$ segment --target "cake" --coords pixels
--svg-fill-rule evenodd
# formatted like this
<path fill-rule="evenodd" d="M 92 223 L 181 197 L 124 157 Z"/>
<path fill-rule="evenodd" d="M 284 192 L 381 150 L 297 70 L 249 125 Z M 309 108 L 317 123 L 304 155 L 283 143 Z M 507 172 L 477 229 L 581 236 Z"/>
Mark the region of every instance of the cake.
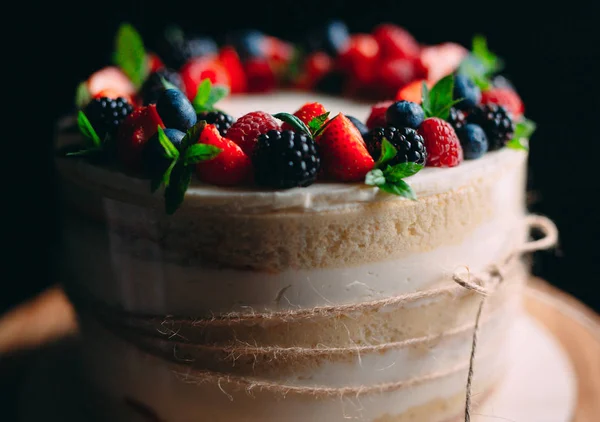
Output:
<path fill-rule="evenodd" d="M 57 139 L 64 205 L 63 267 L 66 287 L 78 310 L 82 329 L 81 369 L 98 419 L 111 421 L 220 422 L 362 421 L 386 422 L 459 420 L 487 399 L 502 380 L 507 335 L 520 308 L 520 292 L 529 270 L 517 255 L 528 236 L 525 201 L 526 141 L 533 124 L 523 117 L 523 104 L 506 79 L 494 77 L 498 61 L 478 36 L 472 52 L 452 43 L 422 47 L 401 27 L 381 24 L 372 34 L 349 35 L 344 25 L 335 21 L 310 38 L 316 52 L 304 56 L 292 78 L 286 71 L 297 59 L 291 44 L 255 31 L 239 34 L 217 52 L 210 40 L 181 38 L 160 56 L 144 52 L 140 37 L 128 24 L 119 29 L 116 58 L 121 70 L 111 67 L 95 72 L 78 90 L 79 115 L 60 121 Z M 342 74 L 344 82 L 335 96 L 321 91 Z"/>

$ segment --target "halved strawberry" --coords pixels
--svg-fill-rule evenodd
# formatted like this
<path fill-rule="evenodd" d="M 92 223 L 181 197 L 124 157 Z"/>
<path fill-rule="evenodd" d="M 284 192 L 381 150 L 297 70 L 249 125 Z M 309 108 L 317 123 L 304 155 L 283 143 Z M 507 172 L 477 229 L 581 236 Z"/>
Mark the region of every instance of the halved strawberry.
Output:
<path fill-rule="evenodd" d="M 293 114 L 308 126 L 311 120 L 327 112 L 324 106 L 316 101 L 312 103 L 306 103 L 299 109 Z M 282 130 L 293 130 L 289 124 L 285 123 L 282 126 Z"/>
<path fill-rule="evenodd" d="M 468 52 L 464 47 L 454 43 L 442 43 L 442 44 L 424 47 L 421 51 L 420 57 L 423 64 L 428 71 L 428 75 L 427 80 L 433 84 L 445 76 L 449 75 L 456 70 L 463 59 L 467 56 Z"/>
<path fill-rule="evenodd" d="M 239 93 L 246 92 L 247 88 L 247 81 L 245 72 L 240 58 L 235 49 L 231 46 L 224 46 L 219 53 L 219 59 L 229 74 L 231 93 Z"/>
<path fill-rule="evenodd" d="M 482 92 L 481 103 L 483 104 L 494 103 L 503 106 L 508 112 L 512 114 L 512 117 L 518 119 L 524 114 L 524 105 L 518 94 L 513 90 L 506 88 L 494 88 Z"/>
<path fill-rule="evenodd" d="M 318 137 L 317 142 L 319 144 L 322 162 L 322 167 L 327 175 L 335 180 L 345 182 L 354 182 L 363 181 L 367 173 L 373 169 L 374 162 L 366 147 L 362 137 L 359 131 L 347 117 L 340 112 L 328 125 L 320 136 Z"/>
<path fill-rule="evenodd" d="M 231 83 L 229 74 L 227 70 L 219 60 L 211 56 L 206 56 L 193 59 L 187 62 L 182 68 L 180 72 L 181 77 L 184 84 L 185 92 L 189 99 L 193 100 L 197 93 L 198 87 L 202 80 L 206 79 L 210 79 L 213 84 L 219 84 L 231 87 Z"/>
<path fill-rule="evenodd" d="M 411 60 L 418 57 L 420 53 L 420 47 L 418 43 L 412 35 L 402 27 L 392 24 L 381 24 L 375 28 L 373 35 L 379 44 L 382 57 L 390 59 L 409 59 Z"/>
<path fill-rule="evenodd" d="M 158 126 L 166 128 L 156 109 L 156 105 L 152 104 L 147 106 L 137 108 L 130 114 L 125 119 L 119 127 L 117 134 L 116 146 L 118 159 L 124 165 L 126 169 L 132 172 L 138 172 L 142 170 L 141 154 L 145 144 L 157 131 Z"/>
<path fill-rule="evenodd" d="M 423 82 L 425 82 L 428 87 L 431 88 L 432 84 L 427 82 L 423 79 L 419 79 L 414 81 L 400 89 L 398 91 L 395 98 L 396 101 L 400 101 L 403 100 L 416 103 L 421 105 L 422 99 L 422 90 Z"/>
<path fill-rule="evenodd" d="M 222 152 L 211 160 L 199 162 L 196 166 L 196 172 L 199 179 L 205 182 L 221 186 L 233 186 L 241 184 L 247 181 L 251 178 L 252 170 L 252 163 L 250 159 L 235 142 L 229 139 L 222 137 L 215 125 L 209 124 L 203 130 L 199 139 L 199 143 L 209 144 L 221 148 Z"/>
<path fill-rule="evenodd" d="M 102 91 L 109 90 L 117 95 L 125 98 L 134 96 L 136 94 L 136 90 L 130 79 L 118 68 L 113 66 L 109 66 L 95 72 L 87 79 L 86 84 L 90 97 L 94 98 Z"/>
<path fill-rule="evenodd" d="M 259 93 L 271 91 L 275 89 L 277 84 L 276 74 L 272 66 L 267 59 L 263 58 L 255 57 L 249 59 L 245 62 L 244 67 L 247 79 L 247 84 L 248 92 L 259 92 Z"/>
<path fill-rule="evenodd" d="M 393 101 L 382 101 L 372 106 L 371 112 L 366 122 L 366 126 L 370 129 L 377 127 L 382 127 L 386 126 L 386 117 L 385 119 L 387 109 L 393 104 Z"/>

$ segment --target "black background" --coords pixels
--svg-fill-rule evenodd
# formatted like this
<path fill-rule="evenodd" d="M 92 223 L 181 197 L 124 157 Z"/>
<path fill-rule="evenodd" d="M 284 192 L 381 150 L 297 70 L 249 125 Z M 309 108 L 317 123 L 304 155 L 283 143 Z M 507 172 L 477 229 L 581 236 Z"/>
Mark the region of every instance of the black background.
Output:
<path fill-rule="evenodd" d="M 40 25 L 21 26 L 15 34 L 17 38 L 25 32 L 34 38 L 36 48 L 23 47 L 27 57 L 36 59 L 34 79 L 30 76 L 21 85 L 33 91 L 25 97 L 36 118 L 27 120 L 20 137 L 28 130 L 28 138 L 18 140 L 27 160 L 10 160 L 19 176 L 5 183 L 9 216 L 4 219 L 6 250 L 3 255 L 8 271 L 0 304 L 0 310 L 12 306 L 58 280 L 53 279 L 54 248 L 61 228 L 56 223 L 56 188 L 51 149 L 52 127 L 57 117 L 71 110 L 76 84 L 109 62 L 113 35 L 120 22 L 129 20 L 151 44 L 152 34 L 168 22 L 180 23 L 186 29 L 219 37 L 231 29 L 255 27 L 284 38 L 298 40 L 310 28 L 333 17 L 345 19 L 354 32 L 368 31 L 383 20 L 402 24 L 424 43 L 454 41 L 469 47 L 473 33 L 486 34 L 491 49 L 504 58 L 507 64 L 505 73 L 516 85 L 526 105 L 526 114 L 539 125 L 531 144 L 530 167 L 530 187 L 534 193 L 531 209 L 549 216 L 557 223 L 562 234 L 558 252 L 537 253 L 534 272 L 600 310 L 599 267 L 600 259 L 598 210 L 600 152 L 598 130 L 600 60 L 599 7 L 593 2 L 570 2 L 555 8 L 546 2 L 543 8 L 523 1 L 457 2 L 406 2 L 373 0 L 353 3 L 335 0 L 325 2 L 312 0 L 265 2 L 170 1 L 161 3 L 104 0 L 84 3 L 53 3 L 51 19 L 46 19 L 41 9 L 36 11 L 44 22 Z M 39 60 L 39 54 L 50 54 L 50 59 Z M 39 100 L 41 86 L 48 92 Z"/>

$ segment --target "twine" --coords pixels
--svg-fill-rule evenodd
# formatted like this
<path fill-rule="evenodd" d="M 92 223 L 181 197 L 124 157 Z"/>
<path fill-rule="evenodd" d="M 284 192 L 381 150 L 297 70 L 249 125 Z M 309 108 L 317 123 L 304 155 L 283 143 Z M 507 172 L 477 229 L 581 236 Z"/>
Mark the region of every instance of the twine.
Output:
<path fill-rule="evenodd" d="M 467 368 L 465 412 L 465 422 L 470 422 L 472 387 L 478 340 L 484 307 L 488 299 L 505 279 L 507 273 L 518 264 L 518 259 L 522 254 L 553 247 L 558 239 L 557 229 L 550 220 L 542 216 L 530 215 L 524 221 L 530 229 L 539 229 L 544 235 L 538 240 L 526 242 L 511 253 L 505 260 L 490 266 L 480 274 L 456 273 L 452 275 L 453 285 L 371 301 L 348 304 L 322 306 L 306 309 L 269 312 L 233 312 L 201 318 L 147 315 L 142 315 L 110 309 L 105 305 L 94 304 L 88 301 L 100 321 L 112 331 L 154 356 L 160 355 L 177 368 L 188 366 L 187 372 L 173 371 L 184 381 L 200 384 L 209 383 L 216 385 L 233 401 L 232 396 L 221 387 L 222 382 L 245 389 L 250 394 L 254 389 L 284 396 L 290 393 L 320 397 L 356 395 L 394 391 L 450 375 Z M 144 326 L 158 322 L 162 326 L 168 323 L 191 327 L 209 327 L 245 325 L 270 321 L 281 323 L 323 317 L 328 317 L 362 311 L 376 311 L 386 306 L 407 303 L 466 290 L 474 292 L 481 296 L 474 323 L 454 328 L 443 333 L 408 339 L 403 341 L 372 345 L 348 347 L 280 347 L 274 346 L 260 347 L 247 344 L 222 346 L 191 343 L 172 338 L 162 339 L 144 334 Z M 397 382 L 384 383 L 368 386 L 351 386 L 339 387 L 287 385 L 255 378 L 193 368 L 194 360 L 182 360 L 177 358 L 175 353 L 169 355 L 164 352 L 167 346 L 176 351 L 180 348 L 192 348 L 205 351 L 218 352 L 234 358 L 245 355 L 264 355 L 277 359 L 285 358 L 290 359 L 306 356 L 316 356 L 380 351 L 411 346 L 458 334 L 473 328 L 473 333 L 469 359 L 448 369 Z"/>

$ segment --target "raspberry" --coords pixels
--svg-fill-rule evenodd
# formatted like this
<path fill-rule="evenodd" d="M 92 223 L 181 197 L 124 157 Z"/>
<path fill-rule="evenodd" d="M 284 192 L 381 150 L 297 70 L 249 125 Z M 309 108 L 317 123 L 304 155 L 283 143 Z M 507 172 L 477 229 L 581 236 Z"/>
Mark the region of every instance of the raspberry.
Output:
<path fill-rule="evenodd" d="M 367 127 L 370 129 L 377 127 L 382 127 L 386 125 L 386 115 L 387 109 L 395 102 L 391 101 L 384 101 L 376 104 L 372 106 L 371 113 L 368 118 L 366 122 Z"/>
<path fill-rule="evenodd" d="M 122 97 L 115 99 L 105 97 L 101 97 L 90 101 L 83 111 L 101 140 L 105 139 L 107 135 L 112 138 L 116 133 L 118 128 L 121 123 L 133 110 L 133 106 Z"/>
<path fill-rule="evenodd" d="M 463 159 L 463 151 L 455 131 L 450 123 L 438 118 L 429 118 L 424 120 L 417 132 L 423 137 L 427 154 L 427 158 L 426 165 L 436 167 L 454 167 L 461 163 Z"/>
<path fill-rule="evenodd" d="M 140 94 L 143 100 L 144 105 L 152 104 L 157 102 L 159 97 L 166 88 L 163 84 L 163 79 L 167 82 L 173 85 L 180 90 L 184 89 L 182 80 L 178 72 L 168 68 L 164 68 L 152 73 L 151 73 L 143 84 L 140 90 Z"/>
<path fill-rule="evenodd" d="M 455 130 L 456 131 L 463 127 L 466 123 L 466 117 L 463 111 L 460 110 L 456 108 L 452 107 L 453 108 L 450 108 L 449 116 L 447 120 L 452 126 Z"/>
<path fill-rule="evenodd" d="M 384 137 L 397 149 L 397 155 L 388 163 L 392 165 L 405 162 L 414 162 L 418 164 L 424 165 L 426 160 L 427 154 L 422 136 L 418 134 L 416 130 L 409 128 L 398 128 L 391 126 L 385 128 L 381 127 L 374 128 L 370 131 L 365 138 L 368 150 L 374 160 L 379 159 L 381 152 L 381 143 Z"/>
<path fill-rule="evenodd" d="M 228 138 L 238 144 L 246 154 L 251 155 L 255 147 L 258 136 L 271 130 L 280 130 L 280 124 L 273 116 L 266 112 L 256 111 L 247 114 L 241 117 L 228 129 L 227 138 Z"/>
<path fill-rule="evenodd" d="M 211 111 L 197 114 L 197 121 L 204 120 L 209 124 L 214 124 L 217 128 L 221 136 L 225 136 L 230 128 L 234 122 L 234 118 L 226 113 L 218 111 Z"/>
<path fill-rule="evenodd" d="M 484 131 L 487 137 L 490 151 L 499 149 L 505 145 L 512 137 L 514 133 L 515 126 L 512 120 L 504 108 L 496 104 L 485 104 L 474 109 L 469 115 L 467 119 L 469 123 L 473 123 L 479 125 Z"/>
<path fill-rule="evenodd" d="M 305 187 L 315 182 L 320 167 L 320 158 L 317 152 L 317 147 L 313 139 L 306 135 L 288 130 L 284 131 L 271 130 L 264 134 L 259 135 L 253 156 L 253 160 L 255 180 L 258 185 L 280 188 Z"/>

